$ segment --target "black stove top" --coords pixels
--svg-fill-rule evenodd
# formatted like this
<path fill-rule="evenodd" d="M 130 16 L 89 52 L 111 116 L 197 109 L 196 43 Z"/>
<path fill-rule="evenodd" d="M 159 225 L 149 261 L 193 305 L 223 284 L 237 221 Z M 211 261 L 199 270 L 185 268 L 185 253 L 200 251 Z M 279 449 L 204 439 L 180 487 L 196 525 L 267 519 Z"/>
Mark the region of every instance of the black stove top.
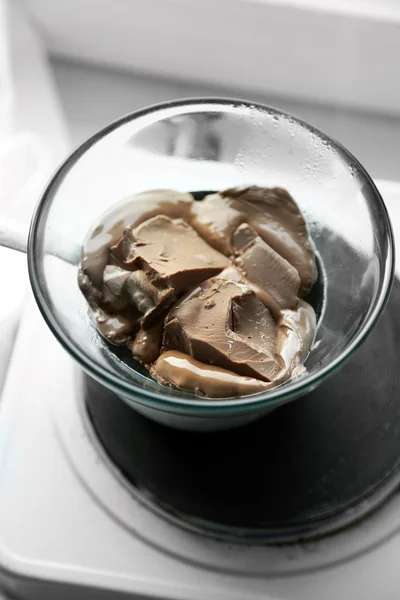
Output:
<path fill-rule="evenodd" d="M 359 507 L 373 506 L 400 482 L 400 367 L 396 358 L 400 352 L 400 283 L 395 282 L 391 298 L 383 317 L 368 339 L 343 369 L 311 393 L 278 409 L 264 419 L 245 427 L 222 433 L 188 433 L 164 427 L 142 417 L 121 400 L 87 378 L 86 404 L 95 430 L 109 456 L 132 485 L 138 488 L 160 507 L 189 523 L 201 523 L 201 527 L 212 532 L 222 527 L 233 534 L 238 530 L 251 529 L 251 535 L 267 540 L 293 540 L 327 529 L 335 529 L 335 523 L 349 522 L 365 511 Z"/>

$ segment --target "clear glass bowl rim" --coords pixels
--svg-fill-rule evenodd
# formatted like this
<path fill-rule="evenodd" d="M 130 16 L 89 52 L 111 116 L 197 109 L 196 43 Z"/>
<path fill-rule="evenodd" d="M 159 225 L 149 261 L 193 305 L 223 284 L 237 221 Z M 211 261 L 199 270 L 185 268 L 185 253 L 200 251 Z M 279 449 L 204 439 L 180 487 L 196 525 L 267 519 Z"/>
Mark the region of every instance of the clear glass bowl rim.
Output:
<path fill-rule="evenodd" d="M 282 404 L 316 387 L 325 379 L 338 371 L 366 339 L 378 321 L 389 299 L 394 276 L 395 257 L 394 238 L 389 216 L 383 200 L 372 179 L 357 159 L 339 142 L 305 121 L 289 113 L 268 105 L 247 100 L 219 97 L 197 97 L 158 103 L 129 113 L 113 121 L 90 136 L 70 153 L 58 167 L 44 189 L 33 214 L 30 227 L 28 242 L 28 267 L 30 282 L 36 301 L 44 319 L 52 332 L 64 348 L 88 374 L 113 391 L 143 405 L 148 405 L 159 410 L 190 413 L 209 412 L 210 408 L 215 408 L 214 414 L 247 412 L 252 409 L 261 409 L 278 403 Z M 116 375 L 108 373 L 66 336 L 46 298 L 46 293 L 37 274 L 38 256 L 36 250 L 42 217 L 46 212 L 49 199 L 62 181 L 65 175 L 91 146 L 123 124 L 160 110 L 198 105 L 200 109 L 210 105 L 253 108 L 290 119 L 330 144 L 334 149 L 339 151 L 358 168 L 374 193 L 374 199 L 379 203 L 387 238 L 387 253 L 381 287 L 368 319 L 362 326 L 353 340 L 337 358 L 317 372 L 269 391 L 237 398 L 207 399 L 188 397 L 182 391 L 182 398 L 168 396 L 168 388 L 158 393 L 125 381 Z"/>

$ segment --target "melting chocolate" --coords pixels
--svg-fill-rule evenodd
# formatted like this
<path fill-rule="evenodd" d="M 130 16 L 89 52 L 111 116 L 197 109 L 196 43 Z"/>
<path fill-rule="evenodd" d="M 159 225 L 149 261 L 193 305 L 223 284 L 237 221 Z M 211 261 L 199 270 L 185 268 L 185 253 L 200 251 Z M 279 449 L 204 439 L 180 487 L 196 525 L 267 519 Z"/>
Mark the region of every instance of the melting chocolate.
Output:
<path fill-rule="evenodd" d="M 285 190 L 247 186 L 210 194 L 202 202 L 194 202 L 193 196 L 169 190 L 155 190 L 139 194 L 118 204 L 102 215 L 89 232 L 83 246 L 78 281 L 92 311 L 98 331 L 112 343 L 127 345 L 136 359 L 149 367 L 150 372 L 160 383 L 210 398 L 239 396 L 265 391 L 301 374 L 315 334 L 315 315 L 311 306 L 299 298 L 308 292 L 316 279 L 315 258 L 304 219 L 295 202 Z"/>
<path fill-rule="evenodd" d="M 298 375 L 304 372 L 305 368 L 303 364 L 307 357 L 314 341 L 316 326 L 316 319 L 314 310 L 309 304 L 299 299 L 299 305 L 296 311 L 290 310 L 283 310 L 281 316 L 279 323 L 276 345 L 277 359 L 282 369 L 279 377 L 284 377 Z"/>
<path fill-rule="evenodd" d="M 256 284 L 248 280 L 242 271 L 237 267 L 232 265 L 223 270 L 218 277 L 226 280 L 241 283 L 254 292 L 257 297 L 268 309 L 276 321 L 279 320 L 281 313 L 281 309 L 279 305 L 269 292 L 266 291 Z"/>
<path fill-rule="evenodd" d="M 189 298 L 171 310 L 165 322 L 163 344 L 163 350 L 178 350 L 200 361 L 230 370 L 244 376 L 255 377 L 265 381 L 271 381 L 279 369 L 275 356 L 276 352 L 276 325 L 267 308 L 262 304 L 251 290 L 242 284 L 215 278 L 207 281 L 201 285 L 198 294 Z"/>
<path fill-rule="evenodd" d="M 81 260 L 81 269 L 87 276 L 95 288 L 101 289 L 104 268 L 109 263 L 109 249 L 119 241 L 126 227 L 135 227 L 152 217 L 160 215 L 166 215 L 172 218 L 186 218 L 190 213 L 191 207 L 194 201 L 192 195 L 171 190 L 150 190 L 135 195 L 125 199 L 111 207 L 96 221 L 86 236 L 82 249 Z"/>
<path fill-rule="evenodd" d="M 208 195 L 203 201 L 192 204 L 192 213 L 191 224 L 209 244 L 228 256 L 234 254 L 233 237 L 236 230 L 243 223 L 250 225 L 266 243 L 297 270 L 301 280 L 300 295 L 304 296 L 308 293 L 316 280 L 317 274 L 314 251 L 310 242 L 306 223 L 296 203 L 286 190 L 279 188 L 263 188 L 256 186 L 244 186 L 225 190 L 219 193 Z"/>
<path fill-rule="evenodd" d="M 241 376 L 231 371 L 203 363 L 189 356 L 177 351 L 168 351 L 161 354 L 151 369 L 152 376 L 164 385 L 172 385 L 178 389 L 193 392 L 200 396 L 211 398 L 223 398 L 253 394 L 270 389 L 273 385 L 254 378 Z"/>
<path fill-rule="evenodd" d="M 104 269 L 102 305 L 112 313 L 118 313 L 120 309 L 124 309 L 128 306 L 131 306 L 139 316 L 139 321 L 141 326 L 150 326 L 159 316 L 165 312 L 175 299 L 173 288 L 168 286 L 167 282 L 163 281 L 152 281 L 145 271 L 139 269 L 133 272 L 127 271 L 119 267 L 113 265 L 109 265 Z M 117 293 L 120 288 L 120 294 Z"/>
<path fill-rule="evenodd" d="M 293 308 L 297 307 L 300 284 L 299 274 L 293 266 L 276 252 L 247 224 L 241 224 L 233 235 L 233 244 L 238 257 L 235 262 L 250 281 L 271 295 L 282 309 Z M 259 267 L 265 264 L 265 268 Z"/>
<path fill-rule="evenodd" d="M 155 285 L 160 281 L 165 282 L 166 286 L 174 290 L 175 295 L 189 291 L 203 281 L 217 274 L 229 264 L 229 260 L 223 255 L 212 248 L 182 219 L 173 219 L 162 215 L 151 218 L 135 229 L 126 227 L 122 240 L 122 251 L 124 259 L 124 267 L 130 270 L 141 268 Z M 180 246 L 183 252 L 176 251 Z"/>
<path fill-rule="evenodd" d="M 157 323 L 157 325 L 150 329 L 140 329 L 136 335 L 132 345 L 132 354 L 134 358 L 146 365 L 149 365 L 155 361 L 159 356 L 162 343 L 163 331 L 163 322 Z"/>
<path fill-rule="evenodd" d="M 94 314 L 97 330 L 111 343 L 117 345 L 130 345 L 132 336 L 138 329 L 138 320 L 122 311 L 118 314 L 109 314 L 99 308 L 95 310 Z"/>

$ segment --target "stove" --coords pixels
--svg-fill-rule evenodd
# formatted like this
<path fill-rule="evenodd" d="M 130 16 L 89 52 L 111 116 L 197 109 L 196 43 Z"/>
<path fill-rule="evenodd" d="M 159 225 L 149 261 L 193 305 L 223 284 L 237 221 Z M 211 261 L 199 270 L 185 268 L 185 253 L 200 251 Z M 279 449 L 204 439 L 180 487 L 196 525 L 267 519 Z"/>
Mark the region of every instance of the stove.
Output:
<path fill-rule="evenodd" d="M 17 320 L 19 324 L 0 401 L 0 583 L 9 596 L 31 600 L 86 598 L 231 599 L 306 600 L 347 598 L 397 600 L 399 587 L 400 515 L 399 473 L 400 459 L 400 378 L 395 359 L 400 329 L 400 284 L 396 282 L 386 314 L 365 344 L 343 370 L 310 395 L 284 407 L 256 424 L 221 434 L 192 434 L 166 429 L 133 412 L 123 402 L 82 373 L 49 332 L 30 295 L 19 320 L 16 313 L 2 329 L 3 347 L 14 339 Z M 400 224 L 398 205 L 393 194 L 389 205 L 396 229 Z M 382 361 L 381 350 L 386 347 L 390 359 Z"/>
<path fill-rule="evenodd" d="M 136 498 L 147 503 L 149 507 L 187 530 L 234 543 L 240 541 L 258 545 L 267 543 L 281 544 L 318 538 L 336 531 L 373 511 L 400 483 L 400 374 L 394 359 L 400 337 L 400 283 L 396 281 L 388 307 L 378 326 L 364 345 L 341 371 L 314 391 L 245 427 L 207 435 L 176 430 L 159 425 L 143 417 L 91 379 L 81 376 L 76 395 L 79 410 L 88 432 L 106 454 L 110 463 L 116 467 Z"/>

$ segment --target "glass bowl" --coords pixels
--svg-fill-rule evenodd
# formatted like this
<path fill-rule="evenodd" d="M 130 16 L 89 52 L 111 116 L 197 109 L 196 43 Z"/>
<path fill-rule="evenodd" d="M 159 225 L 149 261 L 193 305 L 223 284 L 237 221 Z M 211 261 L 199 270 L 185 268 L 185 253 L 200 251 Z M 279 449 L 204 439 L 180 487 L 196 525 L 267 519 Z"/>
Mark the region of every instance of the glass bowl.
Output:
<path fill-rule="evenodd" d="M 361 165 L 344 147 L 307 123 L 273 108 L 245 101 L 213 98 L 181 100 L 157 105 L 126 115 L 93 135 L 71 154 L 59 168 L 44 191 L 33 217 L 28 244 L 28 260 L 31 283 L 39 307 L 48 325 L 62 345 L 87 373 L 120 396 L 135 409 L 164 424 L 194 430 L 219 430 L 248 422 L 313 389 L 344 365 L 374 327 L 387 302 L 393 277 L 394 253 L 392 229 L 384 203 L 372 180 Z M 122 198 L 147 189 L 168 188 L 184 191 L 218 190 L 243 184 L 285 187 L 296 200 L 307 220 L 319 263 L 319 280 L 315 296 L 319 315 L 317 337 L 307 362 L 305 375 L 271 391 L 249 396 L 211 400 L 163 387 L 153 380 L 135 363 L 128 365 L 108 347 L 92 324 L 86 302 L 77 285 L 77 267 L 80 247 L 89 228 L 99 215 Z"/>

